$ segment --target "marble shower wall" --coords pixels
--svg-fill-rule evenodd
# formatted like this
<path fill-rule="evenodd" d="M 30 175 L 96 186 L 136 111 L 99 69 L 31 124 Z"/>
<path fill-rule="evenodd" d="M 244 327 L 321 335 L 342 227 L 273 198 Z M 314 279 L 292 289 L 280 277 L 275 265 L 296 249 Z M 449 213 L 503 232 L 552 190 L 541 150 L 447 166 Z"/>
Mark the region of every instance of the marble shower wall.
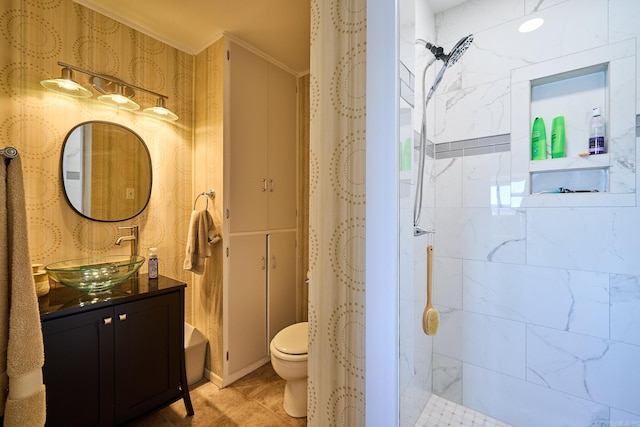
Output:
<path fill-rule="evenodd" d="M 433 392 L 456 402 L 516 426 L 550 426 L 631 425 L 640 422 L 640 372 L 635 366 L 640 358 L 640 268 L 636 255 L 640 252 L 640 210 L 635 202 L 630 206 L 599 206 L 523 207 L 515 196 L 522 172 L 512 160 L 515 140 L 511 139 L 511 151 L 474 153 L 469 149 L 435 159 L 435 303 L 441 314 L 440 329 L 433 342 Z M 437 42 L 448 50 L 459 38 L 472 32 L 476 39 L 461 61 L 447 72 L 434 99 L 434 138 L 437 145 L 461 141 L 459 146 L 469 148 L 474 139 L 511 134 L 512 91 L 510 86 L 512 70 L 580 52 L 586 52 L 631 39 L 634 46 L 640 33 L 640 3 L 632 0 L 473 0 L 436 15 Z M 516 30 L 528 15 L 544 17 L 546 23 L 539 31 L 523 35 Z M 637 91 L 623 107 L 637 116 L 640 97 Z M 416 276 L 415 287 L 417 294 L 425 282 Z M 637 148 L 628 162 L 637 164 Z M 640 77 L 640 67 L 636 66 L 636 88 Z M 415 258 L 422 249 L 416 244 Z"/>

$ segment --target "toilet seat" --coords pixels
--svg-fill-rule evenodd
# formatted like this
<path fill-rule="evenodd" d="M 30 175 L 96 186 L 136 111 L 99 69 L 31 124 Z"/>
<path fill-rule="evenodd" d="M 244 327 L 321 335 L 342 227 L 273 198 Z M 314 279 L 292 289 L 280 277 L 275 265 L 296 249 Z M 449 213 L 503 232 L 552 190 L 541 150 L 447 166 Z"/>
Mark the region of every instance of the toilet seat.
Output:
<path fill-rule="evenodd" d="M 308 353 L 308 322 L 301 322 L 288 326 L 276 334 L 271 343 L 274 348 L 281 353 L 292 355 L 304 355 Z"/>

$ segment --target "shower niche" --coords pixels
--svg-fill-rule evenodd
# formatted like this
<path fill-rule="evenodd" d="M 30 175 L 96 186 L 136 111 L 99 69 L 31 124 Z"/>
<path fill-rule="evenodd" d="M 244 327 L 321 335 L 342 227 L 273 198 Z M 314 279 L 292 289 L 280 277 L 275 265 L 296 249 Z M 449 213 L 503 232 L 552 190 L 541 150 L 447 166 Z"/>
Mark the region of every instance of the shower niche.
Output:
<path fill-rule="evenodd" d="M 513 70 L 511 76 L 511 96 L 512 166 L 513 182 L 523 185 L 512 185 L 512 197 L 521 199 L 522 207 L 563 206 L 632 206 L 636 204 L 635 149 L 635 53 L 635 40 L 628 40 Z M 587 155 L 591 116 L 593 107 L 599 107 L 606 125 L 606 154 Z M 545 121 L 548 156 L 546 160 L 531 160 L 531 130 L 535 117 L 542 117 Z M 558 116 L 565 116 L 565 158 L 551 158 L 552 120 Z M 559 193 L 560 188 L 569 189 L 569 193 Z"/>

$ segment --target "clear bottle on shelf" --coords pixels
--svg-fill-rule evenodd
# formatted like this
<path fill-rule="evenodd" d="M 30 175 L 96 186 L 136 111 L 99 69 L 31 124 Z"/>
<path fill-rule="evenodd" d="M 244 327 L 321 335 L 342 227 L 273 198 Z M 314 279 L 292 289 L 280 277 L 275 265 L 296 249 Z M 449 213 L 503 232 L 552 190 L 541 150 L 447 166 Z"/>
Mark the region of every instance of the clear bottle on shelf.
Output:
<path fill-rule="evenodd" d="M 590 126 L 589 148 L 589 152 L 591 155 L 600 154 L 606 153 L 605 142 L 605 126 L 604 121 L 601 116 L 599 107 L 595 107 L 593 110 Z"/>

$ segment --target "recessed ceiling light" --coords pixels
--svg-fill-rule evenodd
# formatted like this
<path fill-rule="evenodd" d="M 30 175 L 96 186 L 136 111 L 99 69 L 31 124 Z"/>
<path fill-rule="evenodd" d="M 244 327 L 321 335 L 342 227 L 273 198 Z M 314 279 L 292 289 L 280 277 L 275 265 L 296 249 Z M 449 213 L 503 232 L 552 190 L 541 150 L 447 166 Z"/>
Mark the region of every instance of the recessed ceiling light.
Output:
<path fill-rule="evenodd" d="M 534 31 L 539 28 L 543 25 L 544 21 L 542 18 L 535 18 L 529 20 L 525 22 L 519 27 L 519 31 L 523 33 L 525 33 Z"/>

